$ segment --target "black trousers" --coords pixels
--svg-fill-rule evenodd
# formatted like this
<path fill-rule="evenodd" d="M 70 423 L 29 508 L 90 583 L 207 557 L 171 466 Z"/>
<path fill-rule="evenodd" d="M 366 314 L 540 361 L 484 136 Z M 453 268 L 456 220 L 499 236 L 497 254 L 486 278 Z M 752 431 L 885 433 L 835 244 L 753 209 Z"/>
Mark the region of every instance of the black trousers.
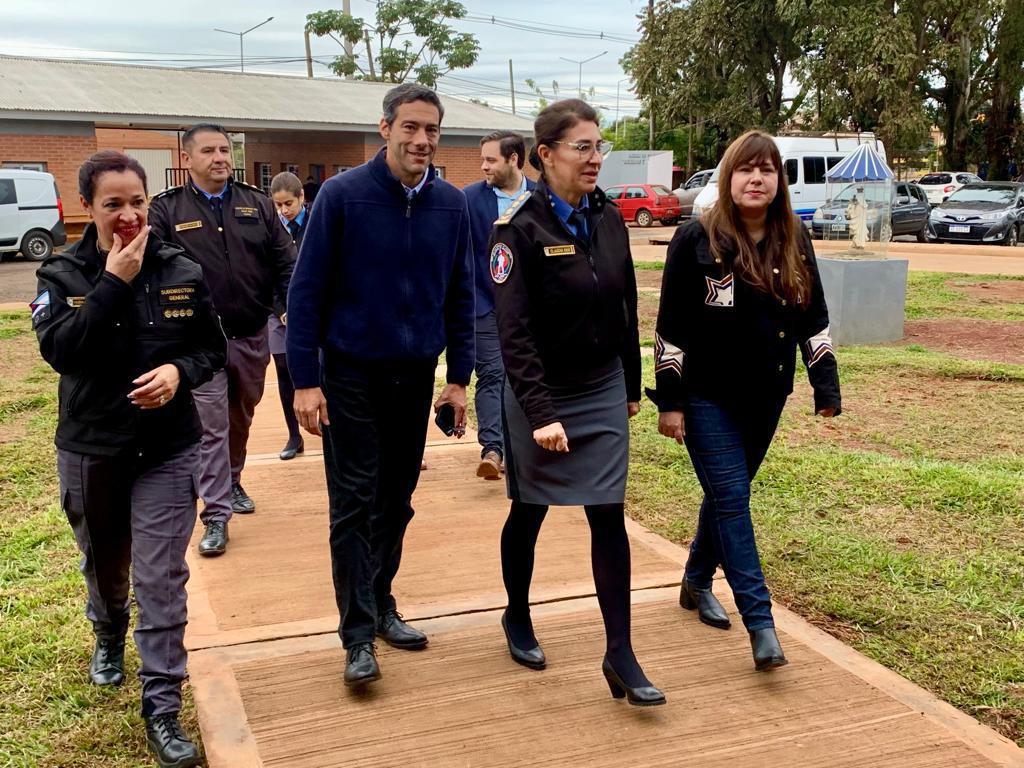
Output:
<path fill-rule="evenodd" d="M 400 566 L 404 533 L 414 514 L 410 501 L 418 481 L 433 391 L 436 361 L 411 361 L 401 365 L 378 365 L 325 355 L 322 380 L 330 425 L 323 427 L 325 467 L 330 509 L 330 540 L 334 587 L 340 618 L 339 634 L 345 647 L 374 640 L 377 616 L 397 607 L 390 589 Z"/>

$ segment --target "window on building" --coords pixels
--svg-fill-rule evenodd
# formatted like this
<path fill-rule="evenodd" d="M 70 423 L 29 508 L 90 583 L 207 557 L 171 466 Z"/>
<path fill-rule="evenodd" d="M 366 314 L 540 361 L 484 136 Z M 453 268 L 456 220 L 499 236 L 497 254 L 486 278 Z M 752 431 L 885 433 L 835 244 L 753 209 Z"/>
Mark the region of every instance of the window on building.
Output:
<path fill-rule="evenodd" d="M 263 191 L 269 195 L 273 174 L 271 163 L 265 163 L 257 162 L 255 165 L 255 177 L 258 185 Z"/>
<path fill-rule="evenodd" d="M 313 177 L 314 181 L 319 184 L 323 182 L 325 177 L 325 167 L 321 164 L 310 164 L 309 169 L 309 175 Z"/>
<path fill-rule="evenodd" d="M 798 182 L 798 161 L 795 159 L 787 159 L 785 163 L 788 184 L 793 185 Z"/>
<path fill-rule="evenodd" d="M 804 184 L 821 184 L 825 183 L 825 159 L 822 157 L 803 157 Z"/>
<path fill-rule="evenodd" d="M 348 170 L 351 170 L 351 166 L 343 165 L 334 165 L 334 171 L 335 175 L 342 173 Z"/>
<path fill-rule="evenodd" d="M 38 171 L 43 172 L 47 172 L 47 163 L 42 161 L 5 161 L 0 163 L 0 167 L 5 168 Z"/>
<path fill-rule="evenodd" d="M 297 176 L 299 175 L 299 164 L 283 163 L 281 167 L 281 171 L 291 173 Z"/>
<path fill-rule="evenodd" d="M 435 169 L 437 178 L 445 179 L 446 170 L 445 166 L 436 166 Z"/>
<path fill-rule="evenodd" d="M 17 203 L 17 198 L 15 185 L 13 179 L 0 179 L 0 205 L 7 205 Z"/>

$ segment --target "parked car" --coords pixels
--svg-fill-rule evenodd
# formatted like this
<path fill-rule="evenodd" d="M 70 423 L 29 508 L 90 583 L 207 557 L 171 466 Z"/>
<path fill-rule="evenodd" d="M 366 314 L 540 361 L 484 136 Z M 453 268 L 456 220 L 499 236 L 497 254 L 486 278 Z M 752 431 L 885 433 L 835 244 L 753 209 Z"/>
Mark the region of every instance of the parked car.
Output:
<path fill-rule="evenodd" d="M 687 219 L 693 217 L 693 203 L 699 193 L 707 184 L 715 170 L 713 169 L 706 169 L 694 173 L 683 185 L 672 191 L 679 201 L 681 208 L 681 218 Z"/>
<path fill-rule="evenodd" d="M 885 234 L 892 236 L 903 235 L 915 235 L 919 242 L 926 242 L 927 227 L 930 207 L 924 189 L 915 184 L 899 182 L 893 184 L 889 233 L 883 232 L 881 225 L 883 205 L 868 202 L 868 215 L 869 237 L 874 240 L 881 240 Z M 820 239 L 828 234 L 848 233 L 849 227 L 845 210 L 856 192 L 857 183 L 851 183 L 840 190 L 838 194 L 814 212 L 812 223 L 812 236 Z"/>
<path fill-rule="evenodd" d="M 968 184 L 955 191 L 945 201 L 931 210 L 928 226 L 928 240 L 936 242 L 948 241 L 953 242 L 999 243 L 1009 246 L 1017 246 L 1024 223 L 1024 184 L 1017 182 L 981 182 Z"/>
<path fill-rule="evenodd" d="M 925 188 L 929 202 L 933 207 L 940 204 L 958 189 L 969 183 L 978 183 L 984 181 L 973 173 L 963 172 L 939 171 L 926 174 L 917 182 Z"/>
<path fill-rule="evenodd" d="M 679 202 L 675 195 L 664 186 L 656 184 L 629 184 L 612 186 L 604 191 L 607 199 L 619 208 L 625 222 L 635 221 L 640 227 L 649 227 L 656 218 L 664 225 L 674 224 L 680 218 L 681 210 Z"/>
<path fill-rule="evenodd" d="M 53 176 L 44 172 L 15 169 L 0 169 L 0 256 L 20 252 L 26 257 L 35 261 L 41 261 L 51 255 L 55 245 L 64 245 L 67 241 L 62 204 Z"/>

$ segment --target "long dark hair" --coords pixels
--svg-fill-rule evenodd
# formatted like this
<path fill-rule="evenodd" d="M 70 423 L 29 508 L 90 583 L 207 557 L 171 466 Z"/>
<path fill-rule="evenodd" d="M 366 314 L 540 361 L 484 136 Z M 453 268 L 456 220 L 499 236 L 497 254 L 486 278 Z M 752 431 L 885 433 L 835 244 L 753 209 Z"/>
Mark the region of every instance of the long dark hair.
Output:
<path fill-rule="evenodd" d="M 564 99 L 553 103 L 544 108 L 536 117 L 534 125 L 535 142 L 529 154 L 530 164 L 544 176 L 543 164 L 537 151 L 538 147 L 542 145 L 550 146 L 564 137 L 567 132 L 580 122 L 592 122 L 599 126 L 598 114 L 593 107 L 581 99 Z"/>
<path fill-rule="evenodd" d="M 718 183 L 718 202 L 701 219 L 709 238 L 712 252 L 717 259 L 725 259 L 728 250 L 735 250 L 733 268 L 747 283 L 779 300 L 786 300 L 793 303 L 809 301 L 810 276 L 799 247 L 800 233 L 798 228 L 803 226 L 795 216 L 790 203 L 787 178 L 778 148 L 772 137 L 763 131 L 753 130 L 745 133 L 730 144 L 722 160 Z M 764 258 L 760 255 L 742 220 L 740 212 L 732 199 L 731 182 L 734 171 L 740 164 L 765 165 L 770 163 L 779 175 L 776 196 L 769 205 L 766 216 Z"/>

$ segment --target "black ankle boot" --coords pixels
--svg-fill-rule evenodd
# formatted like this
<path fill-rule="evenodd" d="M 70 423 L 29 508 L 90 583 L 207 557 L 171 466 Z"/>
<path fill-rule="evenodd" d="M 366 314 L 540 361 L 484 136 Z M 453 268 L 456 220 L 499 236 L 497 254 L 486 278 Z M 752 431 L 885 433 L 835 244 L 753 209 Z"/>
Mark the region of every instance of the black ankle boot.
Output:
<path fill-rule="evenodd" d="M 749 632 L 750 639 L 756 671 L 768 671 L 775 668 L 787 665 L 788 661 L 783 652 L 774 626 Z"/>
<path fill-rule="evenodd" d="M 530 649 L 524 649 L 516 646 L 512 641 L 507 622 L 507 613 L 503 613 L 501 619 L 501 625 L 503 629 L 511 657 L 516 663 L 535 670 L 542 670 L 546 668 L 546 657 L 539 643 Z"/>
<path fill-rule="evenodd" d="M 101 686 L 120 686 L 124 681 L 124 665 L 125 639 L 124 635 L 114 636 L 98 635 L 89 669 L 90 677 L 93 684 Z"/>
<path fill-rule="evenodd" d="M 610 689 L 612 697 L 616 699 L 626 698 L 629 704 L 637 706 L 654 706 L 666 704 L 666 699 L 662 691 L 651 685 L 636 687 L 628 687 L 611 665 L 606 656 L 602 665 L 602 671 Z"/>
<path fill-rule="evenodd" d="M 730 620 L 724 608 L 710 589 L 698 589 L 684 579 L 682 581 L 679 601 L 681 606 L 688 610 L 697 610 L 700 621 L 710 626 L 722 629 L 728 629 L 732 626 Z"/>
<path fill-rule="evenodd" d="M 197 748 L 180 727 L 177 712 L 145 718 L 148 747 L 156 757 L 160 768 L 190 768 L 201 764 L 201 759 Z"/>

